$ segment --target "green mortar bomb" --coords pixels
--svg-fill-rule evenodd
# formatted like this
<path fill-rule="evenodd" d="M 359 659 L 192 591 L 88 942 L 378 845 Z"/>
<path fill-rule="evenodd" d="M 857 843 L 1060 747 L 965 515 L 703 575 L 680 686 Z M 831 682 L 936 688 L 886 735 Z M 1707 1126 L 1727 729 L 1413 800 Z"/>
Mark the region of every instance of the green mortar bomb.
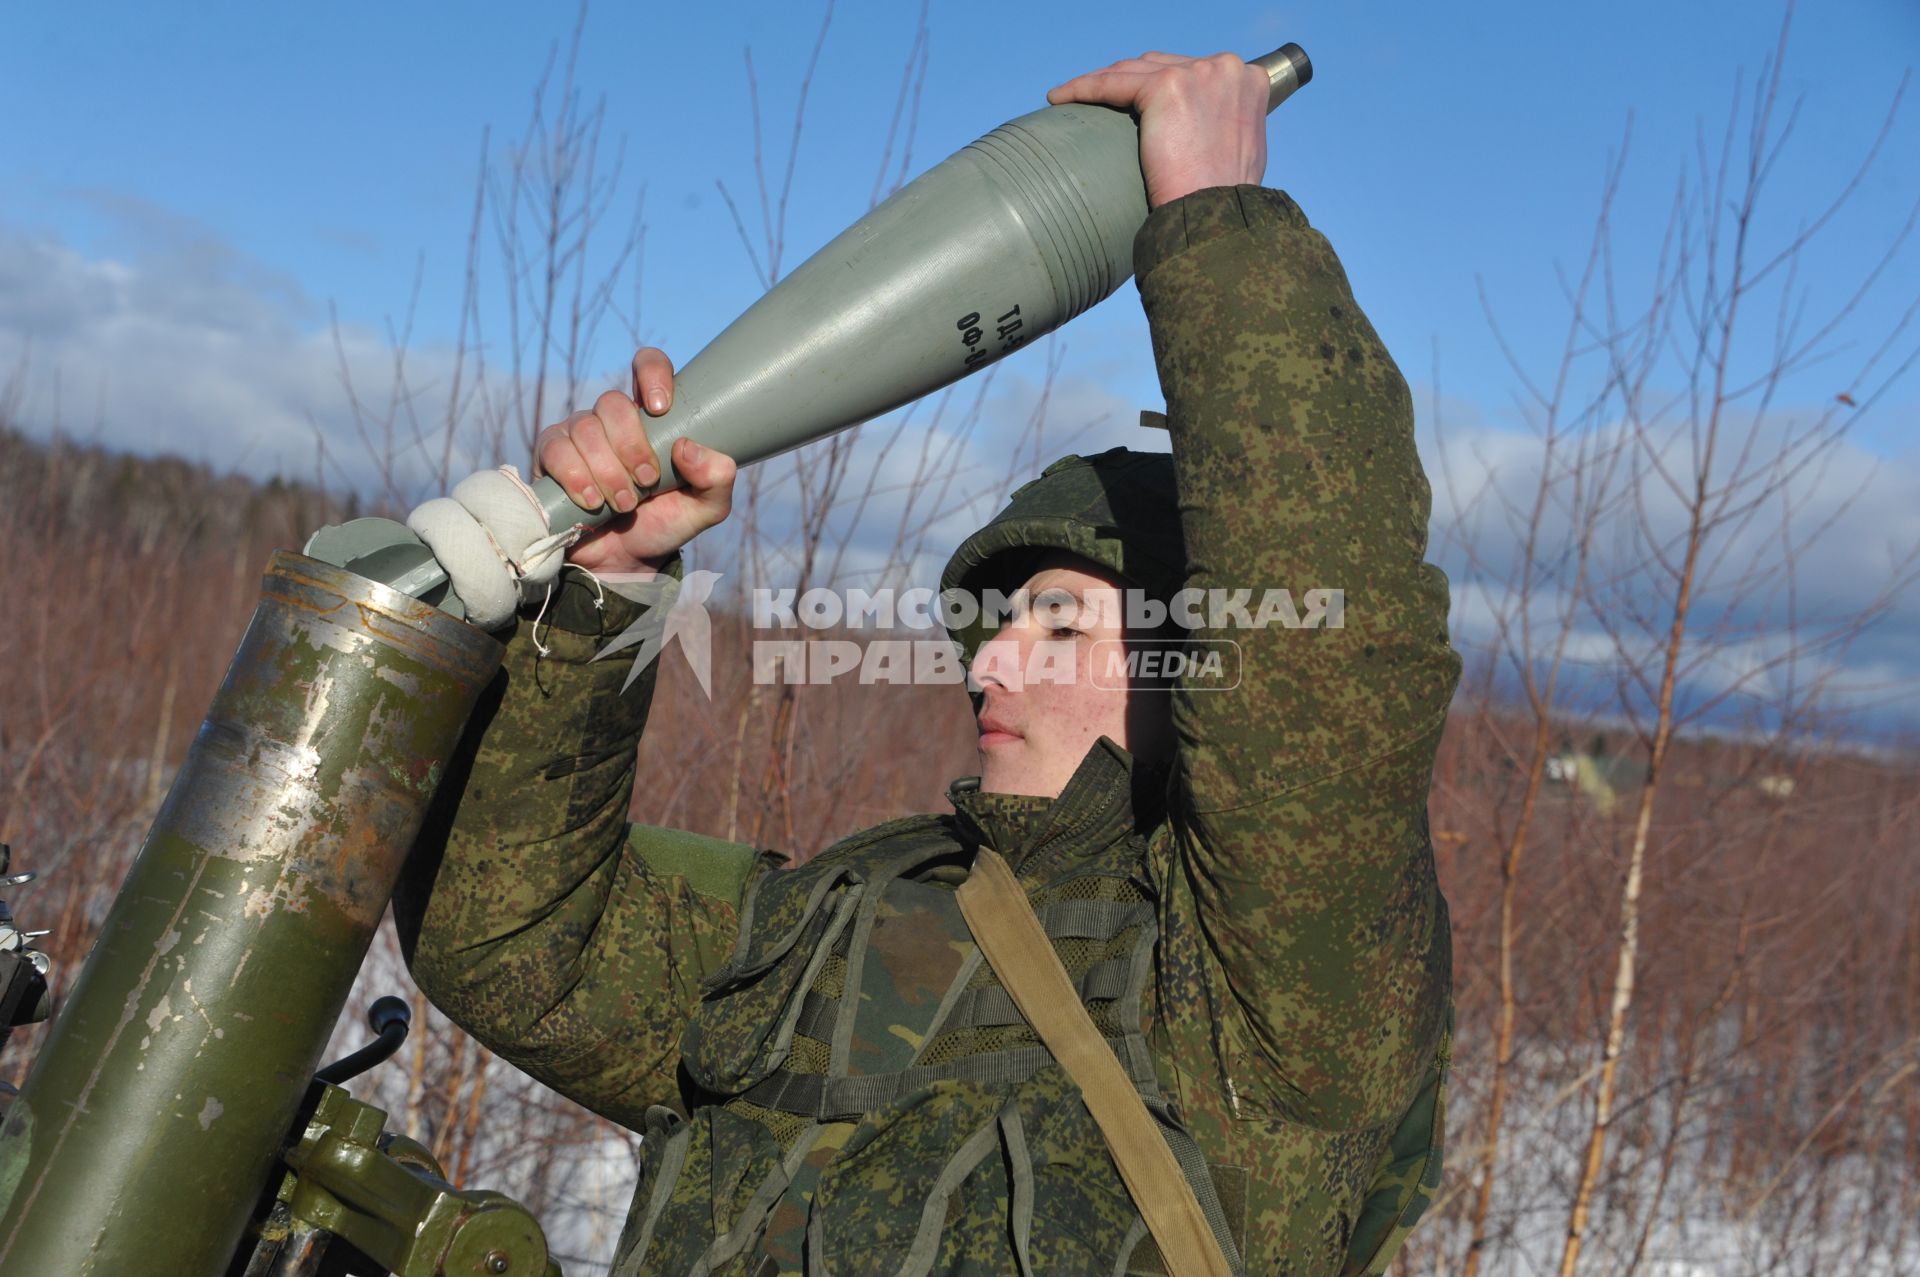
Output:
<path fill-rule="evenodd" d="M 683 435 L 749 465 L 878 416 L 981 370 L 1064 324 L 1114 292 L 1132 276 L 1132 241 L 1150 212 L 1139 162 L 1137 124 L 1129 113 L 1099 105 L 1069 104 L 1043 108 L 1002 125 L 918 177 L 821 249 L 757 301 L 675 376 L 674 404 L 646 427 L 663 475 L 652 492 L 677 486 L 669 450 Z M 389 520 L 363 519 L 317 532 L 306 551 L 452 608 L 461 606 L 429 550 L 406 528 Z M 1299 45 L 1290 44 L 1251 61 L 1269 74 L 1269 112 L 1311 79 L 1311 64 Z M 544 478 L 532 485 L 553 530 L 612 519 L 610 508 L 581 511 L 556 482 Z"/>

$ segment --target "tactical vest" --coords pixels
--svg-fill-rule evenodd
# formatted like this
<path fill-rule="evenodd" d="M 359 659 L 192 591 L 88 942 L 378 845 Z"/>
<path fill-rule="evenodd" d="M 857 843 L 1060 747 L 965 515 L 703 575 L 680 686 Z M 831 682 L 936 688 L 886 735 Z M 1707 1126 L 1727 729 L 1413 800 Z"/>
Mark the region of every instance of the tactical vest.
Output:
<path fill-rule="evenodd" d="M 860 1277 L 1001 1273 L 1112 1277 L 1167 1271 L 1076 1089 L 1025 1022 L 972 941 L 952 891 L 966 876 L 972 848 L 950 820 L 921 815 L 858 833 L 797 870 L 764 873 L 749 889 L 731 959 L 710 978 L 681 1046 L 683 1116 L 663 1106 L 648 1110 L 639 1187 L 617 1253 L 613 1277 L 776 1277 L 784 1272 Z M 1243 1271 L 1248 1183 L 1238 1168 L 1210 1168 L 1157 1077 L 1143 1028 L 1152 1011 L 1157 918 L 1146 869 L 1147 838 L 1135 833 L 1105 852 L 1065 864 L 1028 895 L 1079 995 L 1159 1123 L 1231 1264 Z M 1381 1141 L 1377 1168 L 1349 1237 L 1347 1272 L 1379 1272 L 1417 1219 L 1439 1178 L 1446 1046 L 1399 1129 Z"/>
<path fill-rule="evenodd" d="M 614 1272 L 620 1275 L 925 1274 L 961 1271 L 1063 1274 L 1165 1271 L 1076 1091 L 1026 1024 L 970 939 L 953 894 L 970 858 L 945 820 L 916 816 L 859 834 L 797 870 L 765 874 L 748 892 L 737 950 L 714 977 L 683 1041 L 683 1086 L 691 1122 L 665 1107 L 649 1110 L 641 1180 Z M 1107 856 L 1032 892 L 1034 907 L 1085 1002 L 1167 1135 L 1226 1252 L 1239 1265 L 1234 1193 L 1223 1200 L 1199 1150 L 1160 1091 L 1141 1026 L 1157 931 L 1137 855 Z"/>

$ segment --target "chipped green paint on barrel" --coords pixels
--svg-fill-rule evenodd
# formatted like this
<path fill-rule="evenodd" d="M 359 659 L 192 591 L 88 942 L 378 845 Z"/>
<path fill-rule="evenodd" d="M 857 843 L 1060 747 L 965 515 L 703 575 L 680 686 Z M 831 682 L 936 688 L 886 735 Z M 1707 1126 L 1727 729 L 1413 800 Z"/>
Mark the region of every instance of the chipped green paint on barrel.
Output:
<path fill-rule="evenodd" d="M 263 596 L 224 681 L 90 955 L 0 1132 L 0 1273 L 84 1277 L 217 1277 L 226 1270 L 334 1026 L 442 772 L 502 652 L 495 639 L 386 586 L 302 556 L 278 553 L 264 576 Z"/>

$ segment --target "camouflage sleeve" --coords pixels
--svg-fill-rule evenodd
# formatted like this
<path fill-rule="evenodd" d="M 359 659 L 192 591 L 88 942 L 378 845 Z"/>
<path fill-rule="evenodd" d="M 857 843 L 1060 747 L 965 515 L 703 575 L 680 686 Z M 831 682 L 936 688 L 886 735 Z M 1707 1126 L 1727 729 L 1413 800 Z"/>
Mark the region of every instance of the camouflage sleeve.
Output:
<path fill-rule="evenodd" d="M 1354 299 L 1334 251 L 1282 192 L 1244 185 L 1203 190 L 1156 209 L 1136 240 L 1136 269 L 1167 405 L 1192 590 L 1251 591 L 1246 610 L 1256 620 L 1265 591 L 1284 590 L 1303 624 L 1294 628 L 1284 604 L 1263 628 L 1247 628 L 1231 610 L 1205 611 L 1197 637 L 1239 644 L 1240 684 L 1230 690 L 1176 688 L 1178 887 L 1203 938 L 1206 990 L 1218 1021 L 1216 1047 L 1235 1109 L 1338 1130 L 1378 1125 L 1400 1114 L 1420 1084 L 1440 1041 L 1450 985 L 1450 942 L 1427 834 L 1426 803 L 1433 757 L 1460 664 L 1447 639 L 1447 584 L 1439 570 L 1423 563 L 1431 493 L 1415 450 L 1409 389 Z M 1313 590 L 1343 592 L 1315 627 Z"/>
<path fill-rule="evenodd" d="M 676 1076 L 680 1037 L 704 976 L 725 962 L 734 939 L 742 890 L 765 861 L 749 848 L 678 831 L 628 825 L 627 814 L 636 769 L 636 749 L 655 681 L 651 667 L 623 694 L 629 660 L 589 661 L 595 651 L 639 614 L 636 606 L 609 594 L 604 613 L 593 608 L 594 591 L 569 577 L 540 636 L 551 654 L 540 656 L 524 615 L 508 642 L 504 666 L 477 711 L 396 894 L 395 916 L 409 965 L 419 985 L 448 1016 L 509 1062 L 591 1109 L 636 1128 L 649 1104 L 679 1105 Z"/>

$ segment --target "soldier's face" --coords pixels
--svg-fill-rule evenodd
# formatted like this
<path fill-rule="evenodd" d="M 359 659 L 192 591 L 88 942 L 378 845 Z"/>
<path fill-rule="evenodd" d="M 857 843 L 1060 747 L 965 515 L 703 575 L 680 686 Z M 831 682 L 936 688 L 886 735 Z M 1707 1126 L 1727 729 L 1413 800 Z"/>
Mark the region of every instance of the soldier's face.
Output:
<path fill-rule="evenodd" d="M 1106 735 L 1143 763 L 1162 761 L 1172 746 L 1171 701 L 1162 689 L 1136 684 L 1128 677 L 1123 579 L 1078 556 L 1058 552 L 1045 557 L 1024 584 L 1025 602 L 976 654 L 969 677 L 982 694 L 977 721 L 982 791 L 1057 797 L 1097 738 Z"/>

